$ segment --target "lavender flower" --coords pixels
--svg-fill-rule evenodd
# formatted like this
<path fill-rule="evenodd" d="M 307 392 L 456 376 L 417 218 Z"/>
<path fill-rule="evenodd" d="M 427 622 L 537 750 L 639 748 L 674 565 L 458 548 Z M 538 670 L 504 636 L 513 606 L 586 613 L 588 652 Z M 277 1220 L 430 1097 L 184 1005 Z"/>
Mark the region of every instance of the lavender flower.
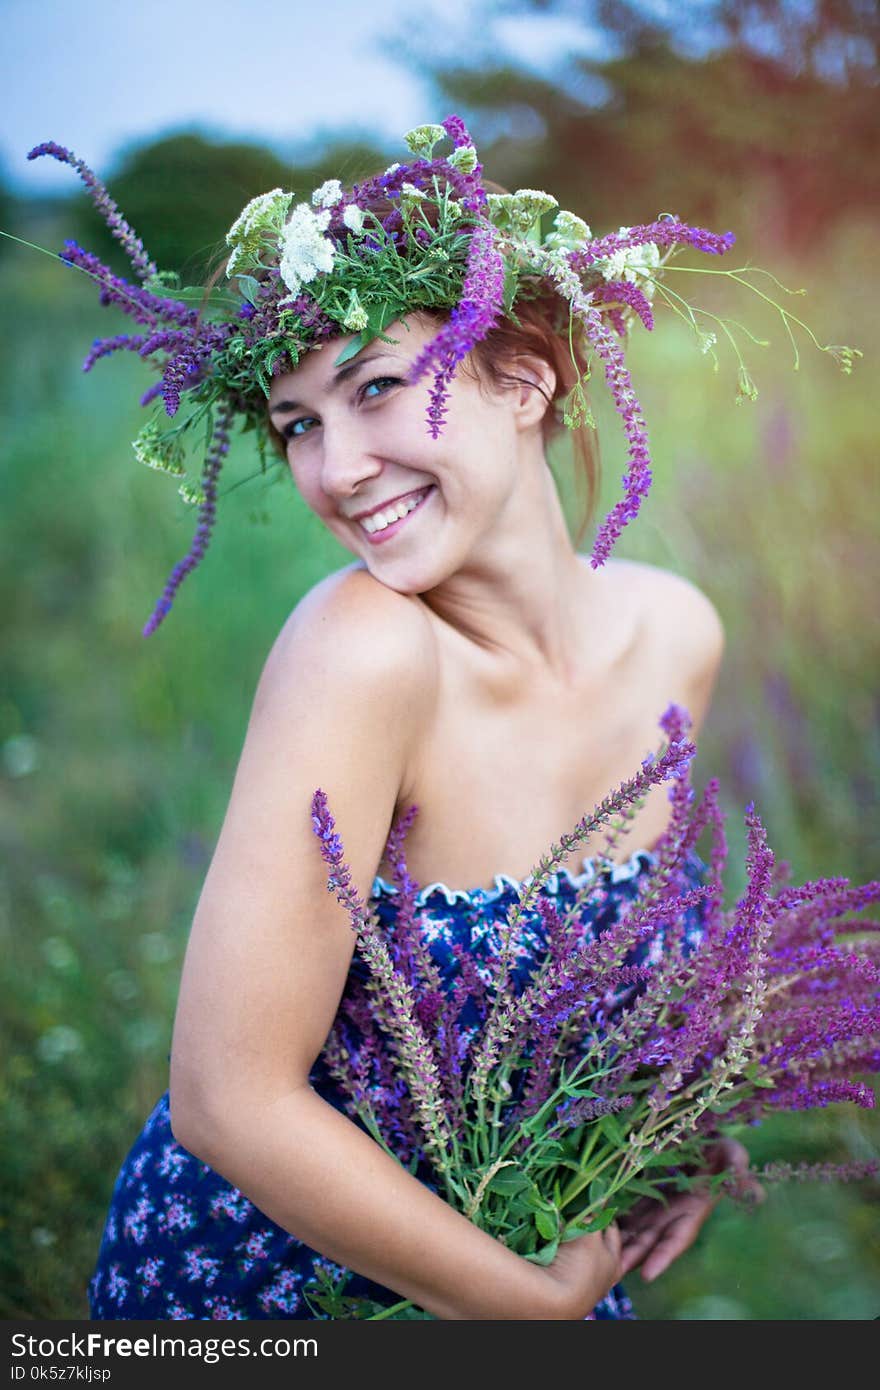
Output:
<path fill-rule="evenodd" d="M 102 304 L 114 304 L 142 324 L 152 327 L 162 323 L 183 326 L 195 326 L 198 320 L 198 313 L 182 302 L 156 295 L 142 287 L 133 285 L 116 275 L 94 255 L 82 249 L 75 241 L 68 239 L 60 255 L 61 260 L 84 271 L 99 285 L 101 292 L 100 299 Z"/>
<path fill-rule="evenodd" d="M 585 1099 L 563 1103 L 556 1108 L 560 1123 L 564 1129 L 574 1129 L 607 1115 L 619 1114 L 633 1106 L 635 1098 L 631 1095 L 625 1094 L 608 1098 Z"/>
<path fill-rule="evenodd" d="M 418 381 L 430 368 L 434 368 L 434 379 L 427 418 L 432 437 L 437 438 L 442 428 L 449 383 L 459 362 L 465 358 L 477 342 L 485 338 L 502 313 L 504 285 L 504 262 L 495 244 L 495 232 L 489 223 L 475 228 L 470 241 L 468 263 L 461 299 L 435 338 L 425 347 L 411 367 L 408 378 L 411 383 Z"/>
<path fill-rule="evenodd" d="M 660 219 L 650 224 L 638 226 L 597 238 L 572 253 L 571 264 L 574 271 L 581 272 L 603 261 L 612 259 L 617 253 L 636 247 L 652 244 L 656 246 L 689 245 L 708 254 L 721 255 L 733 246 L 736 238 L 732 232 L 717 234 L 702 228 L 692 227 L 673 217 Z"/>
<path fill-rule="evenodd" d="M 363 903 L 351 883 L 351 874 L 343 859 L 343 848 L 323 791 L 317 789 L 312 800 L 312 823 L 320 843 L 322 856 L 331 869 L 328 885 L 349 913 L 358 936 L 358 945 L 383 990 L 381 1022 L 394 1039 L 413 1099 L 425 1132 L 425 1143 L 439 1169 L 444 1172 L 447 1167 L 447 1153 L 453 1142 L 443 1107 L 437 1062 L 430 1044 L 415 1016 L 415 1003 L 411 987 L 395 968 L 386 944 L 370 922 Z"/>
<path fill-rule="evenodd" d="M 98 211 L 104 218 L 112 235 L 122 244 L 140 279 L 147 280 L 157 275 L 157 268 L 148 256 L 141 241 L 122 217 L 117 206 L 110 198 L 106 189 L 89 167 L 71 151 L 53 142 L 46 142 L 33 148 L 26 157 L 30 160 L 46 155 L 67 164 L 77 172 L 88 190 Z"/>
<path fill-rule="evenodd" d="M 654 326 L 654 319 L 651 305 L 644 291 L 635 284 L 620 279 L 606 284 L 595 286 L 591 292 L 593 303 L 615 303 L 622 302 L 636 313 L 647 330 L 652 330 Z"/>
<path fill-rule="evenodd" d="M 207 548 L 216 513 L 216 493 L 218 476 L 229 447 L 229 424 L 231 416 L 231 408 L 222 404 L 218 409 L 213 433 L 202 476 L 202 483 L 205 499 L 200 508 L 199 519 L 193 543 L 187 555 L 175 567 L 171 574 L 150 618 L 144 627 L 142 635 L 147 638 L 155 631 L 170 611 L 177 591 L 184 579 L 199 564 Z"/>

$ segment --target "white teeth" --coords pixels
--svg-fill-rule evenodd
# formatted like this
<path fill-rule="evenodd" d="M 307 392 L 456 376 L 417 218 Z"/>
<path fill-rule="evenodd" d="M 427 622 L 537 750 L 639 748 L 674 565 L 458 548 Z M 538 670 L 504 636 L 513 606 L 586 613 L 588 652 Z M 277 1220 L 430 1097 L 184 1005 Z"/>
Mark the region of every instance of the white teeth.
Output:
<path fill-rule="evenodd" d="M 418 494 L 388 507 L 383 511 L 363 519 L 360 523 L 368 534 L 384 530 L 395 521 L 404 517 L 420 503 L 426 494 L 426 489 Z"/>

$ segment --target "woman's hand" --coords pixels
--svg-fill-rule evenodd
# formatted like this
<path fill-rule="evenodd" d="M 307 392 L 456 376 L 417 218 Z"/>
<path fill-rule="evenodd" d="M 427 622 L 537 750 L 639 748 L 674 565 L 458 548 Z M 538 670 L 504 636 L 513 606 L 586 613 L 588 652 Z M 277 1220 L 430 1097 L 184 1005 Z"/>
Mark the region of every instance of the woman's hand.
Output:
<path fill-rule="evenodd" d="M 666 1270 L 671 1263 L 690 1247 L 719 1198 L 711 1195 L 706 1184 L 697 1183 L 690 1191 L 673 1195 L 666 1204 L 647 1198 L 640 1201 L 620 1221 L 622 1244 L 621 1274 L 625 1274 L 641 1265 L 643 1278 L 649 1282 Z M 709 1164 L 706 1172 L 712 1174 L 729 1171 L 741 1194 L 756 1202 L 764 1201 L 765 1192 L 756 1179 L 748 1175 L 749 1155 L 744 1146 L 732 1139 L 723 1139 L 706 1151 Z"/>
<path fill-rule="evenodd" d="M 540 1271 L 545 1278 L 549 1301 L 545 1318 L 578 1320 L 586 1318 L 597 1304 L 619 1280 L 622 1272 L 621 1257 L 621 1234 L 616 1224 L 612 1223 L 604 1231 L 585 1234 L 561 1245 L 553 1261 Z"/>

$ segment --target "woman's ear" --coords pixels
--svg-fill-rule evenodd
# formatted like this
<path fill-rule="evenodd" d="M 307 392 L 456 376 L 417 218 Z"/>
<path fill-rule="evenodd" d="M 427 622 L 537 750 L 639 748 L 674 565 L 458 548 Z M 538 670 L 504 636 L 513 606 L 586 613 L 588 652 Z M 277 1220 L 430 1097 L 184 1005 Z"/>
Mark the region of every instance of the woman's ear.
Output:
<path fill-rule="evenodd" d="M 548 362 L 540 355 L 517 355 L 505 369 L 511 379 L 511 391 L 518 428 L 525 430 L 541 424 L 548 410 L 551 410 L 557 383 L 556 373 Z"/>

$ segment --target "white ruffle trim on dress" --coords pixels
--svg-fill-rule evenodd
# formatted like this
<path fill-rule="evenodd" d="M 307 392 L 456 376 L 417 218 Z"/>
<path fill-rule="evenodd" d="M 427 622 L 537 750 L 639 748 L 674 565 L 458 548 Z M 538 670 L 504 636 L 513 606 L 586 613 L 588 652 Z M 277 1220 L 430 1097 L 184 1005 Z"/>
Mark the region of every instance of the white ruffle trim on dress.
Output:
<path fill-rule="evenodd" d="M 545 888 L 554 894 L 558 893 L 560 882 L 564 881 L 574 890 L 578 890 L 600 875 L 608 876 L 613 884 L 635 878 L 647 867 L 656 867 L 658 860 L 653 852 L 642 849 L 634 852 L 627 862 L 618 865 L 605 856 L 585 857 L 582 861 L 585 870 L 580 874 L 573 874 L 565 867 L 548 875 Z M 415 900 L 417 906 L 422 907 L 433 895 L 442 895 L 449 905 L 462 901 L 481 905 L 495 901 L 505 893 L 513 890 L 518 893 L 529 879 L 522 882 L 504 873 L 494 875 L 493 888 L 451 889 L 439 880 L 420 889 Z M 373 881 L 372 897 L 398 896 L 398 888 L 377 875 Z"/>

